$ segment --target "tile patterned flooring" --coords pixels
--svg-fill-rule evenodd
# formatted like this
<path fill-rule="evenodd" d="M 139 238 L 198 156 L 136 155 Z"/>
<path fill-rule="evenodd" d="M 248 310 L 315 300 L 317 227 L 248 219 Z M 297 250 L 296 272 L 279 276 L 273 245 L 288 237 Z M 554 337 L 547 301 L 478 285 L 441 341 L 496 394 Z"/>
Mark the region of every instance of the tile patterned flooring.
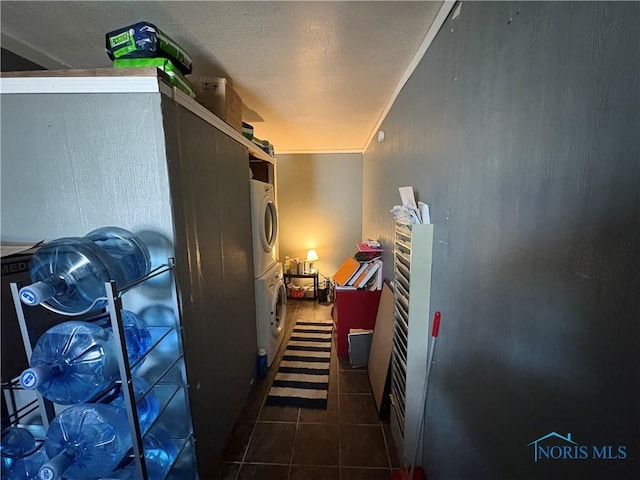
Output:
<path fill-rule="evenodd" d="M 335 345 L 332 350 L 327 410 L 304 409 L 295 407 L 264 406 L 264 401 L 284 348 L 279 353 L 269 371 L 268 377 L 255 383 L 248 402 L 227 443 L 216 480 L 390 480 L 392 470 L 401 468 L 391 435 L 388 418 L 379 419 L 370 388 L 367 371 L 363 369 L 353 369 L 347 359 L 337 359 Z M 287 332 L 283 341 L 284 347 L 297 318 L 331 320 L 331 307 L 308 300 L 290 300 L 287 307 L 286 326 Z"/>

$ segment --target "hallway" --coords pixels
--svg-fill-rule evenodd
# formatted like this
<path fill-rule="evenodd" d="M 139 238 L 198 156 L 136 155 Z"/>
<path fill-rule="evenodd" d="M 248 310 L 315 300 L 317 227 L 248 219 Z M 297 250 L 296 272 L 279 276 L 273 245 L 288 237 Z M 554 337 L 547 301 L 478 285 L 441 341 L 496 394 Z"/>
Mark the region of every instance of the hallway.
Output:
<path fill-rule="evenodd" d="M 290 300 L 288 304 L 286 324 L 287 332 L 281 349 L 271 368 L 267 377 L 254 385 L 246 406 L 225 448 L 218 480 L 389 480 L 392 469 L 401 468 L 391 435 L 388 418 L 379 419 L 371 391 L 366 369 L 353 369 L 347 359 L 338 359 L 334 344 L 331 355 L 328 406 L 326 410 L 305 409 L 294 407 L 263 406 L 265 398 L 293 325 L 297 319 L 331 320 L 331 307 L 306 300 Z"/>

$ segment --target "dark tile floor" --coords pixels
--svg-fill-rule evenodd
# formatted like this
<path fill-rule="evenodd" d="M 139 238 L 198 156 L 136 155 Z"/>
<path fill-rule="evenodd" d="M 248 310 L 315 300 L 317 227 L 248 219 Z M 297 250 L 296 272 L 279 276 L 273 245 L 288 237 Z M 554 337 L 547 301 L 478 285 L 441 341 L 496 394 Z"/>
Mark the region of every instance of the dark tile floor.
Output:
<path fill-rule="evenodd" d="M 280 352 L 269 371 L 268 377 L 255 384 L 245 409 L 226 445 L 217 479 L 223 480 L 390 480 L 392 469 L 401 468 L 391 435 L 388 419 L 379 419 L 371 391 L 366 369 L 353 369 L 347 359 L 337 359 L 335 345 L 331 357 L 328 405 L 326 410 L 265 406 L 263 404 L 284 348 Z M 284 347 L 296 319 L 331 319 L 331 307 L 308 300 L 289 300 L 287 311 L 287 333 L 283 341 Z"/>

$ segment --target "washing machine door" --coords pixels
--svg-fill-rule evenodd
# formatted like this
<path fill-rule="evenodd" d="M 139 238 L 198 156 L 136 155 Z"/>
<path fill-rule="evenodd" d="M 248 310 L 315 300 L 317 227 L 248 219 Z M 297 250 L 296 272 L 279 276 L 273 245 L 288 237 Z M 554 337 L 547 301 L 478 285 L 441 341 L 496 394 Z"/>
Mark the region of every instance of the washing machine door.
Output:
<path fill-rule="evenodd" d="M 265 253 L 272 253 L 277 240 L 278 230 L 278 219 L 277 210 L 273 199 L 269 196 L 265 196 L 260 207 L 258 221 L 259 221 L 258 232 L 260 243 Z"/>
<path fill-rule="evenodd" d="M 271 307 L 271 324 L 272 334 L 276 337 L 283 334 L 285 326 L 286 312 L 286 304 L 287 300 L 286 289 L 282 281 L 278 281 L 274 294 Z"/>

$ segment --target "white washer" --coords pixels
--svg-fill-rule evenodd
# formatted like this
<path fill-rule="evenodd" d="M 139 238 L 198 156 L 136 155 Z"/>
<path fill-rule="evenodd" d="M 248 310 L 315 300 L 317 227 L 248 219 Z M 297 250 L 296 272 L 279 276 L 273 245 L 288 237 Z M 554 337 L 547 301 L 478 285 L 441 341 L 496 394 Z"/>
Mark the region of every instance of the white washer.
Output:
<path fill-rule="evenodd" d="M 253 242 L 254 264 L 254 278 L 258 279 L 264 275 L 272 266 L 276 264 L 276 253 L 275 251 L 278 233 L 278 216 L 275 201 L 274 187 L 270 184 L 252 179 L 250 180 L 251 192 L 251 203 Z"/>
<path fill-rule="evenodd" d="M 287 296 L 282 274 L 282 265 L 274 264 L 266 274 L 255 280 L 256 310 L 258 345 L 258 349 L 263 348 L 267 349 L 267 362 L 270 367 L 281 345 L 285 330 Z"/>

